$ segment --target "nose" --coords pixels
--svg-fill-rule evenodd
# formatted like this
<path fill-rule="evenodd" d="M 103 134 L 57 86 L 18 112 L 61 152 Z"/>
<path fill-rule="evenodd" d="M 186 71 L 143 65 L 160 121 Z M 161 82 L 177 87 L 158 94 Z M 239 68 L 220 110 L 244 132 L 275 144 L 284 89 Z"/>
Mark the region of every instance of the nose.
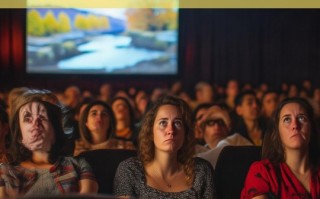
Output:
<path fill-rule="evenodd" d="M 214 129 L 219 129 L 221 126 L 217 123 L 219 122 L 217 122 L 213 124 Z"/>
<path fill-rule="evenodd" d="M 300 130 L 301 128 L 301 124 L 298 120 L 297 118 L 294 118 L 292 122 L 292 129 L 295 130 Z"/>
<path fill-rule="evenodd" d="M 172 135 L 174 131 L 174 126 L 173 125 L 175 124 L 171 123 L 172 124 L 168 125 L 166 131 L 167 129 L 166 133 L 167 131 L 167 134 Z"/>
<path fill-rule="evenodd" d="M 34 118 L 34 125 L 33 123 L 34 126 L 39 127 L 41 125 L 42 121 L 40 117 L 39 116 L 36 116 L 35 120 Z"/>
<path fill-rule="evenodd" d="M 259 107 L 257 102 L 255 102 L 257 101 L 253 102 L 252 106 L 254 109 L 258 109 L 258 107 Z"/>
<path fill-rule="evenodd" d="M 101 114 L 97 114 L 96 118 L 99 122 L 100 121 L 102 117 Z"/>

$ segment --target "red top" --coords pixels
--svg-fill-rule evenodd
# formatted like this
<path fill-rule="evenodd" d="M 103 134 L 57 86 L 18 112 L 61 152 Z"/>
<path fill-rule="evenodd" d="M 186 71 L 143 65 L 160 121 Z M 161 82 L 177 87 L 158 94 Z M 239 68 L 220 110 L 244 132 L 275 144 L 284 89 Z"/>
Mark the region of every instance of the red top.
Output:
<path fill-rule="evenodd" d="M 273 195 L 275 198 L 279 198 L 283 199 L 287 198 L 294 199 L 320 199 L 320 168 L 311 174 L 310 193 L 309 193 L 295 176 L 286 163 L 280 163 L 276 165 L 265 159 L 265 160 L 258 161 L 253 163 L 250 168 L 247 175 L 244 187 L 241 193 L 241 199 L 250 199 L 256 196 L 263 195 Z"/>

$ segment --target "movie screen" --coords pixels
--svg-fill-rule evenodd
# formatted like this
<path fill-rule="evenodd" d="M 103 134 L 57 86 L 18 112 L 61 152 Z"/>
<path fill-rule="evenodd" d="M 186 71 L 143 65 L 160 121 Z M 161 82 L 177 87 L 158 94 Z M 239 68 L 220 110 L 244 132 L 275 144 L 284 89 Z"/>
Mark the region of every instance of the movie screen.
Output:
<path fill-rule="evenodd" d="M 146 74 L 167 75 L 177 74 L 178 70 L 177 61 L 178 31 L 178 9 L 168 9 L 164 8 L 160 9 L 119 9 L 101 9 L 47 8 L 29 8 L 27 11 L 27 34 L 26 43 L 27 73 L 82 74 L 99 74 L 142 75 Z"/>

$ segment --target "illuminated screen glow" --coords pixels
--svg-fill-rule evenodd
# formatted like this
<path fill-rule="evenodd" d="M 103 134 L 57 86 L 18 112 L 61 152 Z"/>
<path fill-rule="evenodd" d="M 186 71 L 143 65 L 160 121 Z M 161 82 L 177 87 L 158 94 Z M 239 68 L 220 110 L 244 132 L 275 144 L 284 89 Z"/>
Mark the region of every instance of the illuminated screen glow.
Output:
<path fill-rule="evenodd" d="M 113 8 L 103 9 L 47 8 L 29 8 L 27 11 L 27 47 L 26 51 L 27 55 L 27 73 L 82 74 L 155 74 L 159 75 L 177 74 L 178 70 L 177 57 L 178 31 L 178 9 L 169 9 L 165 8 L 153 9 L 127 9 Z"/>

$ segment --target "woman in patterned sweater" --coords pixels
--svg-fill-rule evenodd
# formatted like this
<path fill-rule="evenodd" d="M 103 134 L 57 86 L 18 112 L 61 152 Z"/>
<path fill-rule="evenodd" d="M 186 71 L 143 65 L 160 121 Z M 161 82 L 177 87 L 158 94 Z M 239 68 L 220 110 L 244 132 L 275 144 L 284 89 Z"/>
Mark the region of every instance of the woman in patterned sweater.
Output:
<path fill-rule="evenodd" d="M 12 142 L 10 152 L 10 164 L 0 164 L 0 197 L 32 196 L 37 195 L 44 196 L 53 194 L 76 193 L 96 193 L 98 188 L 95 178 L 88 163 L 82 159 L 78 159 L 63 156 L 64 135 L 63 122 L 63 113 L 56 97 L 51 92 L 43 90 L 26 90 L 16 101 L 14 113 L 11 119 L 10 124 L 12 135 Z"/>
<path fill-rule="evenodd" d="M 139 146 L 139 154 L 138 158 L 131 158 L 120 163 L 115 176 L 114 185 L 114 194 L 117 196 L 125 196 L 141 198 L 191 198 L 208 199 L 215 198 L 215 188 L 213 182 L 213 169 L 208 161 L 198 158 L 194 158 L 195 146 L 195 141 L 191 119 L 191 111 L 187 104 L 181 99 L 169 96 L 166 96 L 159 100 L 148 112 L 144 118 L 138 140 Z"/>

